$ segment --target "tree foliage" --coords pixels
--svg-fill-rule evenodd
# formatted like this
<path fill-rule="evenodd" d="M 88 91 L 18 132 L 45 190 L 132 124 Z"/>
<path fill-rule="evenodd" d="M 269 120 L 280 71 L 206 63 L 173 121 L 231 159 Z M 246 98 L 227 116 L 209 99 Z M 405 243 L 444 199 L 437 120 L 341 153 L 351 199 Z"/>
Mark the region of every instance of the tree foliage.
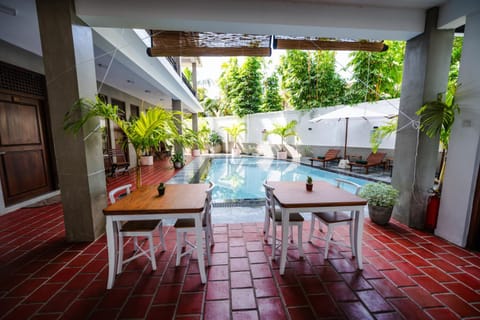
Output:
<path fill-rule="evenodd" d="M 348 65 L 352 70 L 353 73 L 352 78 L 353 82 L 348 93 L 346 102 L 351 104 L 368 101 L 376 101 L 382 99 L 396 98 L 400 96 L 401 83 L 402 77 L 405 42 L 401 41 L 385 41 L 389 48 L 384 52 L 378 52 L 356 51 L 350 54 L 351 60 Z"/>
<path fill-rule="evenodd" d="M 262 65 L 261 58 L 253 57 L 247 57 L 245 61 L 239 69 L 238 76 L 235 80 L 238 80 L 234 84 L 235 92 L 236 92 L 232 109 L 234 114 L 240 117 L 259 112 L 262 99 L 262 71 L 261 73 Z"/>
<path fill-rule="evenodd" d="M 231 58 L 227 63 L 221 64 L 222 72 L 218 81 L 221 93 L 220 103 L 223 109 L 232 110 L 237 96 L 237 86 L 239 75 L 239 69 L 238 62 L 237 58 Z"/>
<path fill-rule="evenodd" d="M 288 102 L 295 110 L 310 109 L 323 106 L 329 106 L 342 103 L 345 90 L 345 83 L 335 71 L 335 52 L 321 51 L 311 52 L 295 50 L 287 50 L 287 53 L 280 58 L 280 62 L 279 71 L 282 77 L 282 83 L 281 87 L 285 90 Z"/>
<path fill-rule="evenodd" d="M 260 111 L 264 112 L 279 111 L 283 110 L 282 99 L 279 92 L 279 81 L 277 73 L 273 73 L 273 74 L 265 79 L 264 84 L 264 95 L 263 102 L 260 108 Z"/>

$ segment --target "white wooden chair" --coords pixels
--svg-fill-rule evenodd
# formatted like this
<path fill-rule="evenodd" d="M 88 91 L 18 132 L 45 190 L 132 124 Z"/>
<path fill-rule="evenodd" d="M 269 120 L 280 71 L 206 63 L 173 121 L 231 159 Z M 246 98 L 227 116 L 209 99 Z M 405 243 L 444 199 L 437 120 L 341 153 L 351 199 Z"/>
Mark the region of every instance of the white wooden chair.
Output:
<path fill-rule="evenodd" d="M 132 220 L 134 221 L 117 221 L 118 235 L 118 249 L 117 274 L 121 273 L 123 269 L 123 265 L 141 256 L 146 256 L 150 261 L 152 265 L 152 269 L 156 271 L 156 265 L 155 252 L 158 247 L 155 246 L 153 240 L 153 233 L 158 228 L 163 252 L 165 249 L 165 242 L 162 227 L 163 227 L 162 220 L 152 220 L 138 221 Z M 129 194 L 131 190 L 131 184 L 126 184 L 128 185 L 121 186 L 114 189 L 109 192 L 109 198 L 111 203 L 115 203 L 117 199 L 119 199 Z M 132 256 L 127 259 L 123 260 L 124 239 L 127 235 L 133 237 L 134 247 L 134 252 Z M 146 237 L 149 243 L 149 247 L 148 251 L 144 250 L 138 240 L 139 237 Z"/>
<path fill-rule="evenodd" d="M 325 241 L 325 249 L 324 258 L 327 259 L 328 255 L 329 244 L 334 243 L 338 245 L 351 248 L 352 252 L 352 256 L 356 256 L 354 242 L 353 224 L 354 221 L 353 216 L 354 212 L 339 212 L 336 211 L 332 212 L 313 212 L 311 222 L 309 238 L 309 242 L 312 242 L 312 238 L 314 237 Z M 348 225 L 349 229 L 350 245 L 345 244 L 344 242 L 334 241 L 332 238 L 335 226 Z M 361 186 L 357 184 L 347 180 L 336 178 L 337 187 L 345 189 L 346 186 L 350 186 L 354 188 L 354 194 L 358 194 Z M 314 230 L 316 219 L 327 226 L 327 233 L 325 237 L 314 236 Z M 321 227 L 320 230 L 322 232 Z"/>
<path fill-rule="evenodd" d="M 277 226 L 282 225 L 282 215 L 281 211 L 275 204 L 275 200 L 273 194 L 274 188 L 265 182 L 263 185 L 265 189 L 265 196 L 266 200 L 265 205 L 265 213 L 264 234 L 264 238 L 265 242 L 268 242 L 269 232 L 270 228 L 270 224 L 272 224 L 272 260 L 276 259 L 275 258 L 275 253 L 277 249 L 281 244 L 281 240 L 276 238 L 276 230 Z M 298 244 L 297 242 L 300 257 L 304 256 L 302 244 L 302 231 L 303 223 L 304 219 L 302 215 L 298 213 L 293 213 L 289 215 L 289 222 L 288 224 L 290 232 L 290 236 L 293 243 L 293 226 L 296 226 L 298 230 Z M 276 245 L 277 239 L 280 243 L 278 246 Z"/>
<path fill-rule="evenodd" d="M 188 232 L 195 232 L 195 220 L 191 218 L 189 219 L 177 219 L 177 220 L 174 226 L 176 230 L 176 266 L 180 265 L 181 257 L 193 252 L 196 248 L 196 246 L 201 244 L 195 244 L 187 240 L 186 236 Z M 211 265 L 211 248 L 214 244 L 213 231 L 211 220 L 212 192 L 215 186 L 212 182 L 206 192 L 206 198 L 204 210 L 202 214 L 202 228 L 205 233 L 205 244 L 206 248 L 208 265 Z M 184 252 L 182 254 L 182 248 L 185 248 Z"/>

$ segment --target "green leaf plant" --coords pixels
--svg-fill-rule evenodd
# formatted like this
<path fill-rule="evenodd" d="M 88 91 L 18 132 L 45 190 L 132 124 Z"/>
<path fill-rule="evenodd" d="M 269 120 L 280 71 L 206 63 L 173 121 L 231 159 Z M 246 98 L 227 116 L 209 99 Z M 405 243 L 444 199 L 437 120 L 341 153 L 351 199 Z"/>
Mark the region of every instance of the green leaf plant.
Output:
<path fill-rule="evenodd" d="M 149 109 L 145 112 L 141 112 L 139 118 L 134 118 L 128 121 L 122 119 L 119 115 L 119 111 L 117 106 L 105 103 L 100 98 L 96 97 L 94 101 L 87 99 L 82 99 L 78 100 L 64 118 L 64 130 L 75 134 L 78 133 L 88 120 L 95 117 L 101 117 L 112 121 L 124 132 L 128 140 L 126 143 L 131 143 L 135 150 L 137 159 L 136 176 L 136 182 L 137 188 L 141 186 L 141 174 L 140 157 L 159 147 L 160 142 L 168 144 L 180 139 L 176 125 L 178 121 L 176 115 L 178 112 L 167 111 L 160 107 L 156 107 Z M 126 144 L 122 147 L 126 148 Z"/>

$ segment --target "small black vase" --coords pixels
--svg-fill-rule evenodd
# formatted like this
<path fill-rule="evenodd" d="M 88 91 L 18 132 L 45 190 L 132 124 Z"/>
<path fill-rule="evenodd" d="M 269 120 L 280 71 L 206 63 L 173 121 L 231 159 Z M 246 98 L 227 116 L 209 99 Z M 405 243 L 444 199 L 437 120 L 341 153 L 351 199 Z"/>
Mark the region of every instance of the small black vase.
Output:
<path fill-rule="evenodd" d="M 159 196 L 163 196 L 165 192 L 165 187 L 161 188 L 157 188 L 158 194 Z"/>

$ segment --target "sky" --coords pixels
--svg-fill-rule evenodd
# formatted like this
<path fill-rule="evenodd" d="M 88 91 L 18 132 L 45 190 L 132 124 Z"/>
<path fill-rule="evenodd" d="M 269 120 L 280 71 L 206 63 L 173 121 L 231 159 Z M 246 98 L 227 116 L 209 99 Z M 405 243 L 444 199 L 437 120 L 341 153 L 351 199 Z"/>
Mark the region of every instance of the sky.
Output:
<path fill-rule="evenodd" d="M 229 60 L 231 57 L 201 57 L 201 67 L 197 67 L 197 78 L 200 86 L 206 86 L 201 83 L 208 81 L 214 85 L 207 87 L 207 96 L 211 98 L 218 98 L 220 94 L 220 91 L 216 83 L 221 73 L 221 65 Z M 341 69 L 348 64 L 348 56 L 351 51 L 336 51 L 337 65 L 337 70 L 343 78 L 350 78 L 349 72 L 341 71 Z M 271 60 L 270 69 L 266 73 L 271 73 L 279 63 L 281 55 L 285 54 L 285 50 L 272 50 L 272 56 L 266 58 Z M 242 64 L 245 57 L 238 57 L 239 64 Z"/>

